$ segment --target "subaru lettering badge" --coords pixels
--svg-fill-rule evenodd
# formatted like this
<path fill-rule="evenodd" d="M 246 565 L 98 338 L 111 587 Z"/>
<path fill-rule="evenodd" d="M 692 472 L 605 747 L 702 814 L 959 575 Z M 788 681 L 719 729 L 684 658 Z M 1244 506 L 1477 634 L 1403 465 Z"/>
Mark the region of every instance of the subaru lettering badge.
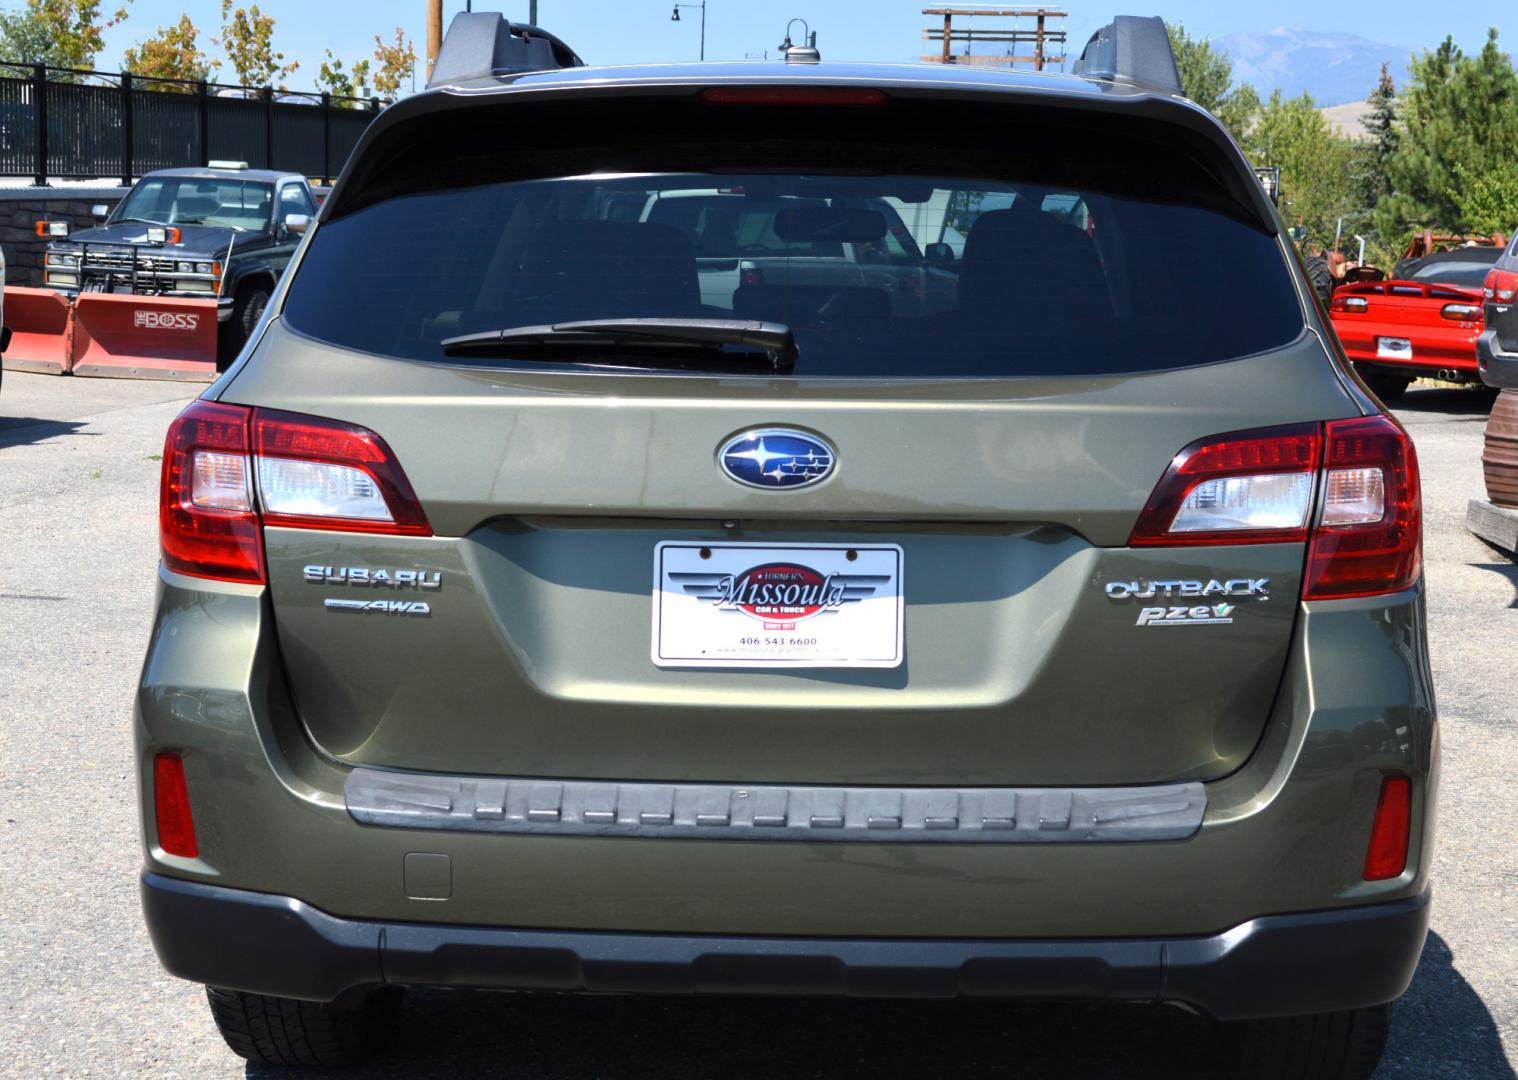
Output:
<path fill-rule="evenodd" d="M 770 489 L 793 488 L 817 483 L 830 474 L 836 462 L 836 454 L 832 447 L 820 438 L 792 429 L 777 428 L 747 431 L 728 440 L 719 450 L 718 458 L 723 471 L 734 480 L 750 487 Z"/>

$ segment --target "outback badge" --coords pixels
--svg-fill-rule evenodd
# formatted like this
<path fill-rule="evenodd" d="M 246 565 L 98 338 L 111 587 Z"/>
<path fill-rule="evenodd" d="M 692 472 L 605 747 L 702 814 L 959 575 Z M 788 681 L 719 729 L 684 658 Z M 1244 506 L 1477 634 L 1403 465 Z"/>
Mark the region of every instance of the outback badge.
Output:
<path fill-rule="evenodd" d="M 1252 599 L 1262 601 L 1269 599 L 1269 578 L 1240 578 L 1223 581 L 1185 579 L 1116 581 L 1105 584 L 1106 595 L 1113 601 L 1168 599 L 1183 598 L 1194 602 L 1141 607 L 1135 625 L 1142 627 L 1164 626 L 1224 625 L 1233 623 L 1237 605 L 1227 599 Z M 1208 603 L 1195 603 L 1204 598 Z"/>

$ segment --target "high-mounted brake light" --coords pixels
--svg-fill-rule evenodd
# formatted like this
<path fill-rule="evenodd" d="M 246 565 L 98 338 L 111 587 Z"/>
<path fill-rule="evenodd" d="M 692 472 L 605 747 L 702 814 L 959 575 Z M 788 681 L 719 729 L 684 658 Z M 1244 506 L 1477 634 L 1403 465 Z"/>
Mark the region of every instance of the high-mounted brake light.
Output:
<path fill-rule="evenodd" d="M 174 421 L 166 440 L 160 502 L 161 546 L 165 567 L 180 574 L 260 585 L 265 582 L 262 525 L 430 537 L 431 527 L 402 469 L 384 441 L 366 428 L 322 418 L 197 400 Z"/>
<path fill-rule="evenodd" d="M 1421 499 L 1416 452 L 1404 429 L 1386 415 L 1242 432 L 1199 440 L 1177 454 L 1148 501 L 1130 537 L 1131 546 L 1174 546 L 1309 541 L 1303 596 L 1311 600 L 1350 598 L 1400 591 L 1415 584 L 1421 572 Z"/>
<path fill-rule="evenodd" d="M 882 90 L 859 87 L 802 86 L 792 85 L 709 86 L 700 93 L 702 101 L 712 104 L 807 105 L 871 106 L 884 104 L 888 99 Z"/>
<path fill-rule="evenodd" d="M 1399 877 L 1406 867 L 1410 833 L 1410 779 L 1403 776 L 1391 776 L 1383 780 L 1373 821 L 1362 878 L 1369 881 L 1386 880 Z"/>
<path fill-rule="evenodd" d="M 154 787 L 155 823 L 159 848 L 168 854 L 192 859 L 198 857 L 198 846 L 182 760 L 178 754 L 162 753 L 154 758 Z"/>
<path fill-rule="evenodd" d="M 1129 541 L 1134 546 L 1260 543 L 1305 540 L 1319 455 L 1320 425 L 1310 424 L 1234 433 L 1196 441 L 1176 455 L 1145 506 Z"/>
<path fill-rule="evenodd" d="M 1312 537 L 1303 592 L 1304 599 L 1328 599 L 1375 595 L 1407 589 L 1420 577 L 1422 564 L 1421 492 L 1416 452 L 1404 430 L 1387 415 L 1328 422 L 1325 426 L 1323 507 Z"/>

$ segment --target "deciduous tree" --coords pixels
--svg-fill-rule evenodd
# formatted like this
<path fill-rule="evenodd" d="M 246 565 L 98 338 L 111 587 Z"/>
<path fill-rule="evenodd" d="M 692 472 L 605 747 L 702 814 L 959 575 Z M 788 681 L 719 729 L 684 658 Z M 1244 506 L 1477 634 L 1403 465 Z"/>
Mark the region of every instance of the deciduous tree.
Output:
<path fill-rule="evenodd" d="M 383 97 L 395 97 L 403 86 L 413 75 L 418 57 L 411 41 L 406 38 L 403 28 L 397 26 L 394 42 L 387 45 L 379 35 L 375 36 L 376 49 L 374 55 L 376 66 L 373 76 L 374 88 Z"/>
<path fill-rule="evenodd" d="M 19 62 L 40 62 L 55 66 L 85 69 L 93 67 L 95 58 L 102 48 L 104 31 L 122 22 L 127 16 L 126 7 L 119 8 L 107 18 L 101 15 L 101 0 L 27 0 L 25 8 L 17 12 L 0 14 L 0 57 Z"/>
<path fill-rule="evenodd" d="M 358 98 L 369 84 L 370 62 L 366 60 L 355 62 L 350 69 L 345 69 L 343 61 L 335 56 L 329 48 L 321 65 L 316 82 L 318 89 L 329 93 L 340 100 L 333 103 L 340 107 L 358 107 L 358 102 L 350 99 Z"/>
<path fill-rule="evenodd" d="M 1366 230 L 1366 209 L 1360 177 L 1372 152 L 1368 143 L 1358 142 L 1336 134 L 1309 94 L 1287 99 L 1277 89 L 1262 109 L 1247 138 L 1250 155 L 1256 163 L 1281 166 L 1281 212 L 1289 225 L 1305 227 L 1311 246 L 1332 247 L 1339 220 L 1343 218 L 1345 235 Z"/>
<path fill-rule="evenodd" d="M 159 27 L 154 35 L 135 48 L 127 48 L 123 58 L 124 69 L 132 74 L 157 79 L 182 80 L 207 79 L 220 62 L 211 60 L 198 44 L 198 29 L 187 15 L 182 15 L 178 23 L 167 27 Z"/>
<path fill-rule="evenodd" d="M 222 0 L 222 36 L 214 41 L 223 47 L 240 83 L 250 87 L 277 86 L 283 90 L 283 80 L 298 68 L 298 61 L 285 62 L 285 54 L 272 48 L 272 38 L 275 22 L 274 17 L 263 14 L 256 4 L 249 8 L 233 7 L 233 0 Z"/>

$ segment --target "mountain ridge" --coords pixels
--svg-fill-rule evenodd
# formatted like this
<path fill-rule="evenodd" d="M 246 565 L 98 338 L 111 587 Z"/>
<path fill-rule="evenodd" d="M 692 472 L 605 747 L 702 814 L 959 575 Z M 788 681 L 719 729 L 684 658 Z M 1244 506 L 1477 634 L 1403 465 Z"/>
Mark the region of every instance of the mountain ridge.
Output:
<path fill-rule="evenodd" d="M 1281 26 L 1266 32 L 1228 34 L 1214 40 L 1216 45 L 1227 51 L 1232 62 L 1234 84 L 1250 83 L 1266 99 L 1277 88 L 1288 98 L 1308 92 L 1318 107 L 1332 106 L 1365 99 L 1377 84 L 1382 63 L 1390 63 L 1393 77 L 1399 87 L 1406 83 L 1408 62 L 1413 50 L 1406 46 L 1376 41 L 1352 33 Z"/>

